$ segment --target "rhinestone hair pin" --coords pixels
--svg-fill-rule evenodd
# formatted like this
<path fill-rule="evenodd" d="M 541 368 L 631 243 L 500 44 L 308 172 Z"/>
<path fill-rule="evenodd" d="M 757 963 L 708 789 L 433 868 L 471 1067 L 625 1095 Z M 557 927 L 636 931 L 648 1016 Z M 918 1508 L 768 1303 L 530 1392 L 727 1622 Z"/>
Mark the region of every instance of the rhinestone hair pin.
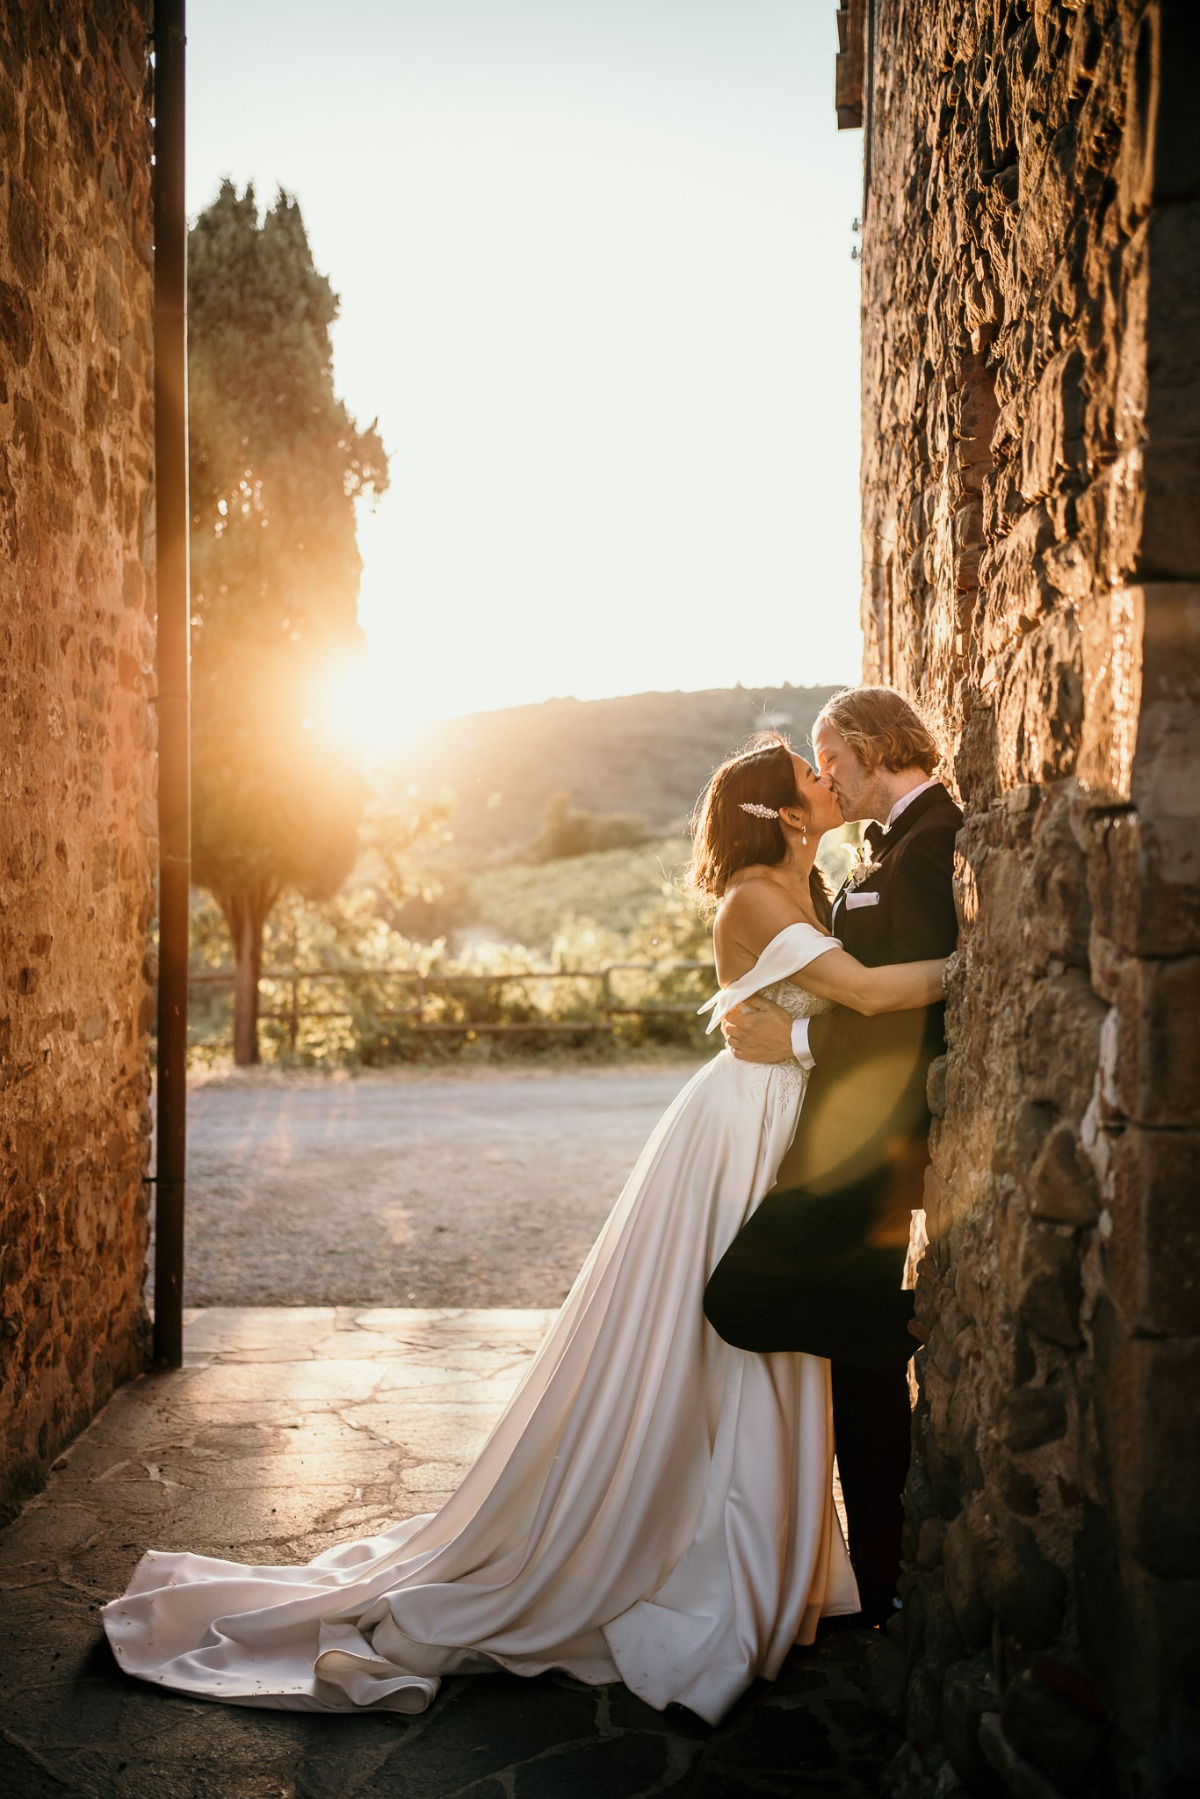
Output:
<path fill-rule="evenodd" d="M 755 817 L 763 819 L 777 819 L 780 815 L 777 809 L 754 802 L 742 802 L 738 805 L 742 811 Z"/>

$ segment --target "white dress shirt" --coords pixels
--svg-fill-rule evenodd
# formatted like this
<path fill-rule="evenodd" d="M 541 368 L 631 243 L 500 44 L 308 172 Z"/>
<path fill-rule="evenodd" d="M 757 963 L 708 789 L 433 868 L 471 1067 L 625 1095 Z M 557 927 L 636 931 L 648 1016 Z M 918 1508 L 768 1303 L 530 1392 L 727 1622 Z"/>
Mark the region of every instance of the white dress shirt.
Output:
<path fill-rule="evenodd" d="M 809 1019 L 801 1018 L 793 1021 L 791 1032 L 792 1054 L 803 1069 L 810 1070 L 815 1066 L 815 1059 L 809 1047 Z M 930 777 L 901 796 L 893 805 L 884 824 L 884 831 L 889 830 L 906 808 L 920 795 L 938 783 L 938 777 Z"/>
<path fill-rule="evenodd" d="M 798 1018 L 793 1020 L 791 1028 L 791 1040 L 793 1056 L 803 1069 L 810 1070 L 815 1066 L 815 1059 L 809 1046 L 808 1036 L 810 1019 Z"/>
<path fill-rule="evenodd" d="M 884 831 L 889 830 L 905 809 L 923 793 L 939 783 L 938 777 L 934 776 L 917 785 L 899 798 L 892 807 L 884 824 Z"/>

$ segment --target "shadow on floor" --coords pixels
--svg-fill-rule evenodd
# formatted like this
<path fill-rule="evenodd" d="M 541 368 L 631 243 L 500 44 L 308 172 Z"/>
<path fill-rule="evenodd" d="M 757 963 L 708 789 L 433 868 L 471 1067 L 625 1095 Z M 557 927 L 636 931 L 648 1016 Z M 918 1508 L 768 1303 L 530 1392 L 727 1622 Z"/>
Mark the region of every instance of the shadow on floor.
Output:
<path fill-rule="evenodd" d="M 469 1464 L 540 1340 L 546 1315 L 529 1311 L 436 1312 L 302 1309 L 206 1312 L 190 1318 L 188 1364 L 181 1372 L 147 1376 L 122 1390 L 55 1468 L 47 1486 L 0 1535 L 0 1792 L 8 1799 L 601 1799 L 807 1799 L 876 1799 L 898 1740 L 871 1697 L 894 1671 L 895 1650 L 877 1632 L 843 1630 L 790 1657 L 777 1683 L 759 1683 L 715 1730 L 678 1706 L 660 1715 L 620 1687 L 584 1688 L 553 1674 L 530 1681 L 506 1674 L 450 1680 L 423 1716 L 328 1717 L 230 1708 L 177 1697 L 126 1679 L 111 1658 L 96 1614 L 121 1589 L 144 1548 L 183 1548 L 263 1562 L 305 1561 L 334 1543 L 441 1504 Z"/>

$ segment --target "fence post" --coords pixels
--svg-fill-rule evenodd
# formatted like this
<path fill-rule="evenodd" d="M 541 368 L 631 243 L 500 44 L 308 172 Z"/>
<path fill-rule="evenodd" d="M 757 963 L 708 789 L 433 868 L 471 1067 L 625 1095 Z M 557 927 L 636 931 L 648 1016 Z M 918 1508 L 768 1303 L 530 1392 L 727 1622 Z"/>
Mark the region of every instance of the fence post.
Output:
<path fill-rule="evenodd" d="M 294 1056 L 297 1048 L 299 1015 L 298 1010 L 298 982 L 294 973 L 289 984 L 289 1004 L 288 1029 L 289 1053 Z"/>

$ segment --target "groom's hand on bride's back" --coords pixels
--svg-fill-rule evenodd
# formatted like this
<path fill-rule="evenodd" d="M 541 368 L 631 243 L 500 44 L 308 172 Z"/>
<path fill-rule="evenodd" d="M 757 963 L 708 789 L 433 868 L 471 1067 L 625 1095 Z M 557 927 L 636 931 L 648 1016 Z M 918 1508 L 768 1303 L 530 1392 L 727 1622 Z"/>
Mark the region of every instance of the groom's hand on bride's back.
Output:
<path fill-rule="evenodd" d="M 791 1026 L 793 1021 L 790 1014 L 772 1001 L 762 996 L 756 996 L 732 1009 L 721 1023 L 728 1048 L 737 1059 L 760 1063 L 778 1063 L 792 1058 Z"/>

